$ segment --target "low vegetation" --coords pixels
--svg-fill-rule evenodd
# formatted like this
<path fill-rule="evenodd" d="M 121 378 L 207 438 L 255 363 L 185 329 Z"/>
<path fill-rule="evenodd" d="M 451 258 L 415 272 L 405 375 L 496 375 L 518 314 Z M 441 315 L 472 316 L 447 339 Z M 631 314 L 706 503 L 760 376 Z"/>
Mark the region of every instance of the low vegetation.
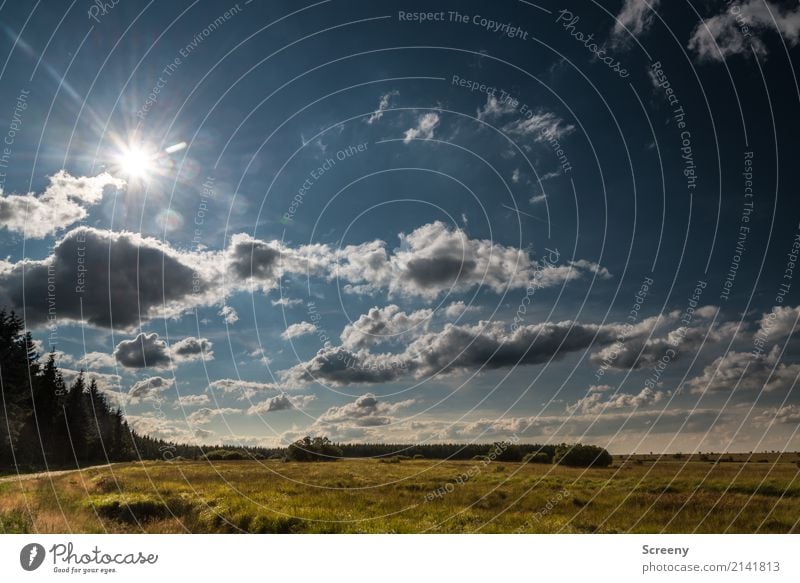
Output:
<path fill-rule="evenodd" d="M 493 532 L 564 533 L 667 532 L 680 533 L 787 533 L 800 531 L 800 485 L 796 454 L 757 454 L 769 463 L 759 463 L 751 456 L 734 456 L 721 464 L 690 456 L 680 460 L 667 456 L 630 456 L 615 459 L 611 467 L 576 468 L 558 463 L 537 463 L 534 458 L 519 462 L 476 460 L 448 461 L 389 456 L 381 458 L 314 463 L 279 460 L 217 460 L 123 463 L 55 476 L 0 482 L 0 532 L 16 533 L 111 532 L 185 533 L 330 533 Z"/>

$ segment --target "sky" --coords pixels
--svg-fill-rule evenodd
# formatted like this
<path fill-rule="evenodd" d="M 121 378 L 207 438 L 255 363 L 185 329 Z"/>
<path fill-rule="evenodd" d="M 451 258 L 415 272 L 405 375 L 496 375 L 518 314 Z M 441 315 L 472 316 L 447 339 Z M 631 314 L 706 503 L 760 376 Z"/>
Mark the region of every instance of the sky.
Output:
<path fill-rule="evenodd" d="M 323 435 L 340 442 L 580 442 L 601 444 L 614 453 L 800 449 L 800 342 L 795 335 L 800 309 L 800 218 L 797 139 L 799 4 L 761 0 L 687 3 L 629 0 L 608 3 L 285 1 L 0 3 L 0 304 L 23 315 L 43 354 L 53 349 L 68 381 L 85 369 L 140 432 L 173 441 L 282 446 L 305 435 Z"/>

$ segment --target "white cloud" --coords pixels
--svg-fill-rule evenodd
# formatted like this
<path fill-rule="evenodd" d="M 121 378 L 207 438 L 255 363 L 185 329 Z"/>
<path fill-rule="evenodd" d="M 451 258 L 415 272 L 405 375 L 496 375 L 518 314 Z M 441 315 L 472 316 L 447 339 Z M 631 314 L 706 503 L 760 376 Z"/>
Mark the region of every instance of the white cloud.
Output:
<path fill-rule="evenodd" d="M 151 400 L 174 386 L 174 379 L 155 376 L 140 381 L 131 386 L 128 392 L 128 399 L 131 404 L 139 402 L 143 402 Z"/>
<path fill-rule="evenodd" d="M 132 339 L 119 342 L 112 355 L 120 365 L 129 368 L 166 368 L 171 363 L 176 364 L 198 360 L 213 360 L 214 354 L 212 349 L 213 343 L 206 338 L 187 337 L 177 342 L 173 343 L 171 347 L 155 333 L 141 333 Z"/>
<path fill-rule="evenodd" d="M 225 395 L 234 395 L 240 400 L 248 400 L 260 393 L 280 390 L 281 387 L 274 383 L 267 383 L 234 379 L 226 378 L 228 379 L 219 379 L 211 382 L 208 386 L 208 390 L 213 393 L 217 391 Z"/>
<path fill-rule="evenodd" d="M 800 40 L 800 7 L 789 8 L 764 0 L 750 0 L 743 2 L 733 2 L 722 12 L 704 20 L 696 26 L 688 43 L 688 48 L 694 51 L 700 61 L 721 61 L 733 55 L 749 55 L 754 53 L 760 57 L 765 57 L 768 53 L 767 47 L 759 35 L 768 31 L 777 31 L 790 46 L 796 46 Z"/>
<path fill-rule="evenodd" d="M 439 124 L 440 120 L 438 113 L 429 112 L 419 117 L 416 127 L 408 129 L 404 134 L 404 143 L 407 144 L 416 139 L 426 140 L 434 137 L 434 131 Z"/>
<path fill-rule="evenodd" d="M 303 321 L 303 322 L 291 324 L 281 333 L 281 337 L 286 340 L 287 340 L 306 335 L 313 334 L 318 328 L 312 323 Z"/>
<path fill-rule="evenodd" d="M 377 110 L 372 113 L 366 121 L 367 124 L 372 124 L 380 120 L 385 112 L 390 106 L 390 102 L 392 97 L 399 95 L 399 93 L 396 89 L 381 96 Z"/>
<path fill-rule="evenodd" d="M 648 31 L 652 25 L 655 19 L 655 11 L 659 8 L 660 0 L 625 0 L 624 4 L 616 17 L 616 21 L 612 31 L 612 36 L 614 37 L 617 44 L 624 43 L 629 40 L 630 36 L 639 37 Z"/>
<path fill-rule="evenodd" d="M 106 173 L 91 177 L 73 177 L 62 170 L 49 178 L 50 184 L 39 197 L 34 192 L 23 195 L 11 194 L 6 196 L 0 189 L 0 228 L 25 234 L 26 238 L 39 239 L 43 238 L 80 221 L 87 216 L 87 208 L 101 201 L 105 187 L 124 188 L 125 182 Z"/>
<path fill-rule="evenodd" d="M 183 395 L 178 397 L 173 408 L 179 409 L 184 408 L 189 408 L 199 406 L 208 405 L 210 401 L 209 397 L 205 394 L 195 394 L 193 395 Z"/>
<path fill-rule="evenodd" d="M 220 316 L 222 316 L 225 322 L 230 325 L 235 324 L 239 319 L 237 311 L 229 305 L 224 305 L 217 314 Z"/>
<path fill-rule="evenodd" d="M 401 311 L 397 305 L 391 304 L 382 308 L 374 307 L 366 314 L 361 315 L 357 320 L 345 327 L 341 334 L 342 346 L 349 348 L 362 348 L 387 342 L 398 342 L 412 338 L 426 331 L 433 313 L 432 309 L 422 309 L 408 313 Z"/>

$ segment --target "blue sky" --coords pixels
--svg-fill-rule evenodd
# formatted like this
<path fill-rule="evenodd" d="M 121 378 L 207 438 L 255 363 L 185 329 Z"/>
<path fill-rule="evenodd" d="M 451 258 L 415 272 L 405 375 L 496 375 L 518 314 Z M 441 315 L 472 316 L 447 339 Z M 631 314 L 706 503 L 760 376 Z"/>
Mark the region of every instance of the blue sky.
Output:
<path fill-rule="evenodd" d="M 82 367 L 94 375 L 140 431 L 182 441 L 276 445 L 310 433 L 345 441 L 584 441 L 605 444 L 613 451 L 797 449 L 800 409 L 795 384 L 800 365 L 795 329 L 799 312 L 793 264 L 800 219 L 798 211 L 796 46 L 800 34 L 797 3 L 711 2 L 698 8 L 629 0 L 610 5 L 527 3 L 320 2 L 208 2 L 0 5 L 1 228 L 0 301 L 23 314 L 44 352 L 55 348 L 69 377 Z"/>

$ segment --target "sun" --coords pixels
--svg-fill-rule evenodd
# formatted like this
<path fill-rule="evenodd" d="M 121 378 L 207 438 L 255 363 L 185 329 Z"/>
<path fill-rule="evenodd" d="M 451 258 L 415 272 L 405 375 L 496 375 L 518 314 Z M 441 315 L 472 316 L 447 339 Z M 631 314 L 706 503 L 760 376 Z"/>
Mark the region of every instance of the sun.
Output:
<path fill-rule="evenodd" d="M 134 146 L 130 146 L 123 149 L 117 157 L 116 160 L 121 172 L 130 178 L 143 180 L 148 178 L 156 169 L 155 160 L 155 156 L 142 148 Z"/>

